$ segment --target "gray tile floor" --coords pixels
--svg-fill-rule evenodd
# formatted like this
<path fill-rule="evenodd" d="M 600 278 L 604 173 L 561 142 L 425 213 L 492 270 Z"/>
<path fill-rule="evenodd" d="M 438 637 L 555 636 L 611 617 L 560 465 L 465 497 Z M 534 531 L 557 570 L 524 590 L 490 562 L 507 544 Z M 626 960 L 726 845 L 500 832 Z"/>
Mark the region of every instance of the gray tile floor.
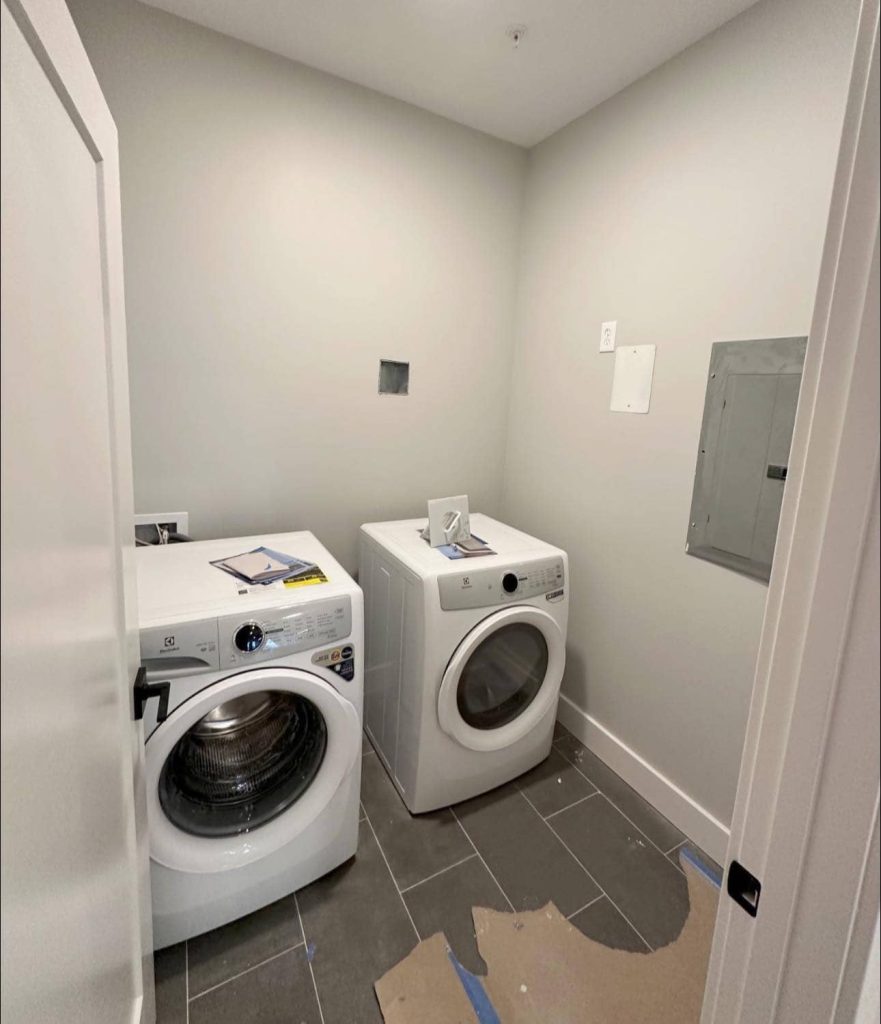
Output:
<path fill-rule="evenodd" d="M 550 900 L 586 935 L 613 948 L 645 952 L 665 945 L 677 937 L 688 911 L 686 882 L 677 857 L 687 838 L 562 727 L 558 725 L 550 758 L 526 775 L 490 793 L 448 809 L 412 818 L 407 812 L 370 745 L 365 742 L 359 848 L 355 858 L 303 890 L 240 920 L 155 955 L 158 1024 L 283 1024 L 381 1024 L 372 983 L 409 952 L 419 939 L 443 930 L 461 962 L 473 972 L 483 971 L 472 930 L 471 907 L 478 905 L 503 910 L 534 910 Z M 706 855 L 691 847 L 713 870 L 720 870 Z"/>

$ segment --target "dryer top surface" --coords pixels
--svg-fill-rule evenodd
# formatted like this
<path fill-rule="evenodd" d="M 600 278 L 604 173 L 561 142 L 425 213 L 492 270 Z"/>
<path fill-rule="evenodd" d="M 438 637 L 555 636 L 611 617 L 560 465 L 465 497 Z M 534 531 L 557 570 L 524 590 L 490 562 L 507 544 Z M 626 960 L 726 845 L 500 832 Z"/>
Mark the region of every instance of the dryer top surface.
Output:
<path fill-rule="evenodd" d="M 487 543 L 497 554 L 472 558 L 450 559 L 438 550 L 430 547 L 420 534 L 427 522 L 426 518 L 367 524 L 361 527 L 363 533 L 419 575 L 430 578 L 461 573 L 466 565 L 474 569 L 494 567 L 500 569 L 528 558 L 555 555 L 566 556 L 562 550 L 483 514 L 470 513 L 471 532 Z"/>

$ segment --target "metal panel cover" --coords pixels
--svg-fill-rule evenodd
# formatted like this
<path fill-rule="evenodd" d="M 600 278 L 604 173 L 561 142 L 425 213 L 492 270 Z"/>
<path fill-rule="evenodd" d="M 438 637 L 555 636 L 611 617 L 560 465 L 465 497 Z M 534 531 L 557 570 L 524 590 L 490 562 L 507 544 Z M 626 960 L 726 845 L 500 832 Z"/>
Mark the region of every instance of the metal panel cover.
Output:
<path fill-rule="evenodd" d="M 712 349 L 686 546 L 686 552 L 766 582 L 770 573 L 807 341 L 805 337 L 714 343 Z"/>

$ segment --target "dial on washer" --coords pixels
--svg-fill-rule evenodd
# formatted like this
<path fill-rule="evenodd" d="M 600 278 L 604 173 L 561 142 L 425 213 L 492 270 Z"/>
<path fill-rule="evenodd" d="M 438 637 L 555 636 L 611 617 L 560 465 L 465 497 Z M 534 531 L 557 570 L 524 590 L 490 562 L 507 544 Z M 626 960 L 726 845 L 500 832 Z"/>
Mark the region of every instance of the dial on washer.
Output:
<path fill-rule="evenodd" d="M 258 650 L 262 646 L 264 639 L 264 633 L 262 628 L 256 623 L 251 622 L 241 625 L 236 631 L 234 638 L 234 643 L 237 648 L 244 653 L 252 653 Z"/>

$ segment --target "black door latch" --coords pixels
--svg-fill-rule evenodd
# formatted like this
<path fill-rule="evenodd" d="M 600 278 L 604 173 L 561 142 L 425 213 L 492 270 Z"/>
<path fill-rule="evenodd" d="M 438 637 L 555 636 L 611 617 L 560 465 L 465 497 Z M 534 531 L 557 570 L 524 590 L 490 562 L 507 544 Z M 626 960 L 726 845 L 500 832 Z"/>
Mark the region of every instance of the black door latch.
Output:
<path fill-rule="evenodd" d="M 727 894 L 752 917 L 756 918 L 761 891 L 761 882 L 736 860 L 731 862 L 727 877 Z"/>
<path fill-rule="evenodd" d="M 157 722 L 162 722 L 167 718 L 170 689 L 171 682 L 167 681 L 151 684 L 146 683 L 147 670 L 142 665 L 138 670 L 133 688 L 134 718 L 137 722 L 143 719 L 145 703 L 153 697 L 159 697 L 159 706 L 157 714 Z"/>

